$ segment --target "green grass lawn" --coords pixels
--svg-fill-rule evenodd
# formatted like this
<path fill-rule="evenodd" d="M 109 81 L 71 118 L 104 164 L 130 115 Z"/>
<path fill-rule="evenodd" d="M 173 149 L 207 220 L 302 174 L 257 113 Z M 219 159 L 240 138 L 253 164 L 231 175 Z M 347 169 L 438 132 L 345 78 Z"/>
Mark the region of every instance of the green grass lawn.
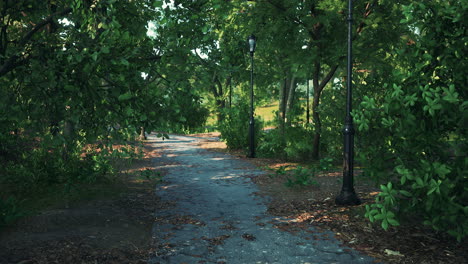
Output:
<path fill-rule="evenodd" d="M 273 121 L 276 117 L 274 111 L 277 111 L 279 103 L 280 102 L 276 101 L 266 106 L 258 107 L 255 110 L 255 116 L 257 116 L 261 117 L 264 122 L 269 122 Z M 208 117 L 206 125 L 209 126 L 215 126 L 217 121 L 217 118 L 215 114 L 212 114 Z"/>
<path fill-rule="evenodd" d="M 255 112 L 257 116 L 259 116 L 268 124 L 269 121 L 274 121 L 276 118 L 275 111 L 278 111 L 279 105 L 279 101 L 275 101 L 266 106 L 261 107 L 257 107 Z M 302 98 L 300 100 L 301 105 L 305 108 L 306 106 L 306 99 Z M 306 117 L 306 115 L 305 110 L 302 114 L 301 119 L 305 121 Z"/>
<path fill-rule="evenodd" d="M 276 116 L 274 112 L 277 111 L 278 111 L 279 103 L 278 101 L 275 101 L 266 106 L 261 107 L 257 107 L 255 110 L 255 114 L 263 119 L 264 122 L 269 122 L 275 120 Z"/>
<path fill-rule="evenodd" d="M 275 111 L 278 111 L 279 103 L 279 101 L 274 101 L 269 104 L 265 106 L 257 107 L 256 106 L 255 112 L 255 116 L 259 117 L 263 118 L 262 119 L 265 123 L 267 125 L 276 119 Z M 207 122 L 207 126 L 215 126 L 216 124 L 216 115 L 212 115 L 208 118 Z M 306 100 L 301 98 L 301 104 L 304 104 L 303 108 L 304 106 L 305 108 L 305 101 Z M 305 111 L 302 118 L 305 119 L 306 117 Z"/>

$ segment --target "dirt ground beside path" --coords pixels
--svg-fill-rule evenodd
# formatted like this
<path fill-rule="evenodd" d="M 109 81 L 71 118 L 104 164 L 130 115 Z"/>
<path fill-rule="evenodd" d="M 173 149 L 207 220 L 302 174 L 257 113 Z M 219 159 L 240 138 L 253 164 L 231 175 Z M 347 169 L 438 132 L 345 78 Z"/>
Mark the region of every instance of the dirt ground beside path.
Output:
<path fill-rule="evenodd" d="M 260 189 L 259 195 L 266 195 L 272 198 L 268 208 L 269 214 L 287 217 L 294 220 L 277 227 L 286 231 L 295 232 L 310 225 L 334 232 L 337 239 L 347 246 L 355 249 L 384 263 L 414 264 L 433 263 L 453 264 L 468 263 L 468 241 L 457 243 L 455 239 L 444 234 L 437 233 L 430 229 L 424 228 L 418 223 L 408 223 L 397 228 L 391 228 L 387 231 L 382 230 L 379 226 L 373 225 L 364 217 L 365 205 L 371 203 L 379 190 L 372 184 L 364 182 L 356 176 L 356 190 L 362 201 L 362 205 L 350 207 L 339 207 L 334 204 L 334 200 L 342 184 L 342 171 L 331 171 L 319 174 L 316 178 L 318 186 L 296 187 L 286 187 L 285 183 L 290 175 L 286 174 L 278 175 L 274 173 L 278 168 L 286 166 L 293 168 L 299 164 L 286 162 L 278 160 L 258 158 L 254 159 L 247 159 L 243 153 L 230 152 L 260 167 L 271 171 L 271 173 L 251 178 Z M 209 138 L 199 143 L 200 147 L 210 150 L 227 152 L 225 143 L 212 140 L 220 134 L 214 133 L 206 135 L 200 134 L 195 136 Z"/>
<path fill-rule="evenodd" d="M 139 177 L 137 172 L 154 166 L 151 160 L 161 154 L 151 145 L 152 141 L 146 141 L 145 146 L 145 158 L 132 164 L 128 171 L 117 184 L 117 195 L 77 203 L 68 207 L 58 206 L 44 211 L 39 214 L 22 219 L 15 226 L 0 232 L 0 263 L 24 264 L 67 263 L 93 264 L 98 263 L 146 263 L 150 255 L 154 251 L 152 247 L 152 228 L 154 220 L 154 213 L 158 208 L 171 205 L 161 203 L 154 193 L 155 181 Z"/>
<path fill-rule="evenodd" d="M 148 246 L 151 241 L 151 226 L 146 216 L 152 214 L 151 206 L 148 202 L 152 200 L 151 194 L 146 192 L 141 194 L 131 193 L 123 195 L 119 198 L 102 201 L 96 201 L 68 209 L 62 209 L 48 210 L 39 215 L 24 219 L 13 229 L 2 235 L 0 246 L 0 263 L 97 263 L 137 263 L 145 263 L 148 255 Z"/>

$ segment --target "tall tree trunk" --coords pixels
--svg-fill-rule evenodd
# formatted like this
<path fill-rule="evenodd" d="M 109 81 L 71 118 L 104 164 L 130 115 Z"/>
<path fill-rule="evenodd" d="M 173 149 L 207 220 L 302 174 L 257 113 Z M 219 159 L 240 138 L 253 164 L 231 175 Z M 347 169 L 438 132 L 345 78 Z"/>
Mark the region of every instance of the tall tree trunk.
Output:
<path fill-rule="evenodd" d="M 224 97 L 223 86 L 217 74 L 215 72 L 214 74 L 211 87 L 212 92 L 216 102 L 217 110 L 217 119 L 218 123 L 222 121 L 223 119 L 222 110 L 224 109 L 226 105 L 226 101 Z"/>
<path fill-rule="evenodd" d="M 313 77 L 313 89 L 314 95 L 312 107 L 313 114 L 312 117 L 313 118 L 312 122 L 314 126 L 314 135 L 313 144 L 312 159 L 318 160 L 320 156 L 320 146 L 321 130 L 322 126 L 318 109 L 320 103 L 320 99 L 321 93 L 325 87 L 331 79 L 336 71 L 339 65 L 332 67 L 325 77 L 319 82 L 321 67 L 320 63 L 316 63 L 314 68 Z"/>
<path fill-rule="evenodd" d="M 306 124 L 309 124 L 310 122 L 310 101 L 309 103 L 310 97 L 310 89 L 309 78 L 308 76 L 306 82 L 307 80 L 306 86 L 307 84 L 306 95 Z"/>
<path fill-rule="evenodd" d="M 321 90 L 319 84 L 320 64 L 316 63 L 313 75 L 313 102 L 312 107 L 314 131 L 312 158 L 315 160 L 319 159 L 320 142 L 321 132 L 321 125 L 320 116 L 318 110 L 318 108 L 320 101 Z"/>
<path fill-rule="evenodd" d="M 218 123 L 222 122 L 224 119 L 224 117 L 222 113 L 224 108 L 226 107 L 225 100 L 223 99 L 218 99 L 217 98 L 216 103 L 218 110 L 217 119 Z"/>
<path fill-rule="evenodd" d="M 279 88 L 279 104 L 278 119 L 279 129 L 280 135 L 281 145 L 285 145 L 285 117 L 286 119 L 285 112 L 286 108 L 287 90 L 287 79 L 285 79 L 280 83 Z"/>
<path fill-rule="evenodd" d="M 232 86 L 232 75 L 230 75 L 226 82 L 226 84 L 229 88 L 229 108 L 232 108 L 232 95 L 233 91 Z"/>
<path fill-rule="evenodd" d="M 278 121 L 280 132 L 283 136 L 284 135 L 285 123 L 285 117 L 286 119 L 285 113 L 286 105 L 287 85 L 287 79 L 285 79 L 280 83 L 279 88 L 279 102 L 278 117 Z"/>
<path fill-rule="evenodd" d="M 75 127 L 73 122 L 69 120 L 65 120 L 63 128 L 63 136 L 65 140 L 65 142 L 63 144 L 63 149 L 62 156 L 64 160 L 68 160 L 70 152 L 70 147 L 74 140 L 75 136 Z"/>
<path fill-rule="evenodd" d="M 296 77 L 294 76 L 290 79 L 289 86 L 287 100 L 285 111 L 286 124 L 287 126 L 291 126 L 292 117 L 291 116 L 292 108 L 294 107 L 294 103 L 296 87 Z"/>
<path fill-rule="evenodd" d="M 145 129 L 143 125 L 141 128 L 140 126 L 140 129 L 139 140 L 143 141 L 144 140 L 148 139 L 147 138 L 145 134 Z"/>
<path fill-rule="evenodd" d="M 318 108 L 320 101 L 320 97 L 321 91 L 318 91 L 320 90 L 314 88 L 314 95 L 312 108 L 313 112 L 314 132 L 312 159 L 317 160 L 319 159 L 320 142 L 321 134 L 321 127 L 322 127 L 319 113 Z"/>

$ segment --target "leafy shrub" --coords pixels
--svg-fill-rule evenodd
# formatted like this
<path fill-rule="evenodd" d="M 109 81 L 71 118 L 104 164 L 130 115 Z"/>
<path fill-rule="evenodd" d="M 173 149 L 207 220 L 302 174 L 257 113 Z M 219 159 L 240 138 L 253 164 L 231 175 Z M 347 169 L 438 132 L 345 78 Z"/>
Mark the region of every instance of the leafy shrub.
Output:
<path fill-rule="evenodd" d="M 334 167 L 333 162 L 334 160 L 332 158 L 326 157 L 328 158 L 324 158 L 320 159 L 319 164 L 319 169 L 322 171 L 327 171 L 333 168 Z"/>
<path fill-rule="evenodd" d="M 294 178 L 288 178 L 285 184 L 286 186 L 291 187 L 297 186 L 302 186 L 317 185 L 318 184 L 316 180 L 315 179 L 315 169 L 309 169 L 298 166 L 297 168 L 292 171 L 292 177 Z"/>
<path fill-rule="evenodd" d="M 10 197 L 6 199 L 0 199 L 0 228 L 4 226 L 6 226 L 12 223 L 17 219 L 23 216 L 23 214 L 21 210 L 18 206 L 18 202 L 15 198 L 11 197 Z"/>
<path fill-rule="evenodd" d="M 24 204 L 51 190 L 61 192 L 64 197 L 68 196 L 73 191 L 79 191 L 82 185 L 111 181 L 115 171 L 115 165 L 141 157 L 141 148 L 129 145 L 116 149 L 112 149 L 112 144 L 93 146 L 94 149 L 83 152 L 82 144 L 68 144 L 66 148 L 63 144 L 53 142 L 44 138 L 41 142 L 23 143 L 29 147 L 29 151 L 9 159 L 4 159 L 0 171 L 0 194 L 0 226 L 10 224 L 25 213 Z M 152 177 L 146 173 L 142 176 Z M 5 149 L 13 149 L 6 145 Z M 33 192 L 35 197 L 30 197 Z"/>
<path fill-rule="evenodd" d="M 101 144 L 97 147 L 100 151 L 91 150 L 84 153 L 82 144 L 68 144 L 66 150 L 63 144 L 56 144 L 46 140 L 44 140 L 28 152 L 18 157 L 14 160 L 6 161 L 0 171 L 0 184 L 7 187 L 8 193 L 23 196 L 32 191 L 41 190 L 53 186 L 63 188 L 64 192 L 69 192 L 74 186 L 82 183 L 87 184 L 111 180 L 110 176 L 114 174 L 116 161 L 120 163 L 124 160 L 130 161 L 141 156 L 141 151 L 138 151 L 136 147 L 131 146 L 123 147 L 118 150 L 114 150 Z"/>
<path fill-rule="evenodd" d="M 307 159 L 310 157 L 313 150 L 312 138 L 312 128 L 304 126 L 299 126 L 297 127 L 290 127 L 286 129 L 287 139 L 285 150 L 286 156 L 287 158 L 295 160 L 302 160 Z"/>
<path fill-rule="evenodd" d="M 146 168 L 146 169 L 139 172 L 139 174 L 138 178 L 141 179 L 150 181 L 154 181 L 161 182 L 162 180 L 162 176 L 160 172 L 153 169 L 150 169 Z"/>
<path fill-rule="evenodd" d="M 445 1 L 432 1 L 423 3 L 415 3 L 403 7 L 406 17 L 401 22 L 420 30 L 419 34 L 413 36 L 415 44 L 411 45 L 404 44 L 397 52 L 400 65 L 407 65 L 394 70 L 391 83 L 383 85 L 386 92 L 382 98 L 364 97 L 359 110 L 354 112 L 357 127 L 367 140 L 365 148 L 361 149 L 360 160 L 366 166 L 368 174 L 378 179 L 384 179 L 389 182 L 381 186 L 382 192 L 377 196 L 374 204 L 367 206 L 366 216 L 372 221 L 381 221 L 382 228 L 386 229 L 391 225 L 398 225 L 405 217 L 415 217 L 423 224 L 431 227 L 436 230 L 444 231 L 460 240 L 468 234 L 468 177 L 467 140 L 466 142 L 468 108 L 466 82 L 466 60 L 459 60 L 467 56 L 465 45 L 467 39 L 464 26 L 460 19 L 459 10 L 464 10 L 461 2 L 453 2 L 451 6 Z"/>
<path fill-rule="evenodd" d="M 265 157 L 269 157 L 284 156 L 285 154 L 284 150 L 285 148 L 285 141 L 280 134 L 279 130 L 277 129 L 272 129 L 270 130 L 265 132 L 260 143 L 257 148 L 260 155 Z"/>
<path fill-rule="evenodd" d="M 284 166 L 281 166 L 277 169 L 275 171 L 275 175 L 277 176 L 286 174 L 287 170 L 287 168 L 290 166 L 288 165 Z"/>
<path fill-rule="evenodd" d="M 296 127 L 289 127 L 285 129 L 285 133 L 283 135 L 278 129 L 270 130 L 263 136 L 263 140 L 259 146 L 259 153 L 264 156 L 271 157 L 279 156 L 291 160 L 305 160 L 310 157 L 313 148 L 312 143 L 313 136 L 312 133 L 312 128 L 305 126 L 298 126 Z"/>
<path fill-rule="evenodd" d="M 231 108 L 227 108 L 223 110 L 222 117 L 222 121 L 218 125 L 219 130 L 221 133 L 221 137 L 227 144 L 228 148 L 233 149 L 247 149 L 249 145 L 249 121 L 250 117 L 248 105 L 246 104 L 239 104 L 238 106 Z M 263 124 L 260 118 L 255 118 L 255 142 L 258 147 L 260 138 L 262 131 Z"/>

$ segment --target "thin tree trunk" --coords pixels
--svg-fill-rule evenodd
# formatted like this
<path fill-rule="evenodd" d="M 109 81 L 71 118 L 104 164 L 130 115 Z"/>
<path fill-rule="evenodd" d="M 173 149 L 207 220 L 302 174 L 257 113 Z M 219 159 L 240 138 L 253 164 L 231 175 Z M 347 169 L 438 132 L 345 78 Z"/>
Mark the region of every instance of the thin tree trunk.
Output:
<path fill-rule="evenodd" d="M 307 80 L 306 86 L 307 84 L 306 95 L 306 124 L 309 124 L 310 122 L 310 101 L 309 103 L 310 95 L 310 88 L 308 76 L 306 82 Z"/>
<path fill-rule="evenodd" d="M 65 140 L 63 144 L 63 148 L 62 157 L 64 160 L 68 160 L 70 152 L 70 146 L 72 143 L 74 139 L 75 133 L 75 129 L 73 121 L 67 120 L 64 122 L 63 131 L 63 135 Z"/>
<path fill-rule="evenodd" d="M 313 86 L 314 95 L 313 98 L 312 111 L 313 115 L 314 135 L 313 144 L 312 157 L 314 160 L 318 160 L 319 158 L 320 143 L 321 131 L 321 125 L 320 116 L 318 111 L 318 107 L 320 102 L 320 98 L 321 92 L 319 85 L 319 71 L 320 65 L 318 64 L 314 73 Z"/>
<path fill-rule="evenodd" d="M 320 103 L 320 99 L 321 93 L 326 85 L 330 81 L 339 66 L 337 65 L 331 68 L 327 75 L 323 78 L 321 82 L 319 82 L 320 73 L 321 71 L 321 67 L 320 63 L 316 63 L 315 68 L 313 74 L 313 87 L 314 95 L 312 108 L 313 114 L 314 134 L 313 144 L 312 159 L 319 160 L 321 130 L 322 126 L 321 124 L 320 115 L 318 109 Z"/>
<path fill-rule="evenodd" d="M 280 139 L 282 143 L 283 146 L 285 142 L 285 113 L 286 105 L 287 85 L 287 79 L 285 79 L 280 83 L 279 92 L 279 103 L 278 120 L 280 135 Z"/>
<path fill-rule="evenodd" d="M 232 92 L 233 94 L 232 85 L 232 75 L 230 75 L 227 80 L 227 83 L 226 81 L 228 88 L 229 86 L 229 108 L 232 108 Z"/>
<path fill-rule="evenodd" d="M 216 102 L 217 110 L 218 114 L 217 115 L 217 119 L 218 123 L 222 121 L 223 119 L 222 111 L 225 107 L 226 106 L 226 102 L 224 98 L 223 86 L 218 77 L 216 73 L 214 73 L 211 88 L 213 94 Z"/>
<path fill-rule="evenodd" d="M 145 134 L 145 129 L 143 125 L 141 128 L 140 126 L 140 129 L 139 140 L 143 141 L 144 140 L 148 139 L 147 138 Z"/>
<path fill-rule="evenodd" d="M 297 77 L 293 76 L 289 84 L 289 88 L 288 93 L 286 106 L 285 113 L 287 127 L 291 125 L 292 118 L 291 115 L 292 109 L 294 105 L 294 101 L 296 86 L 296 78 Z"/>
<path fill-rule="evenodd" d="M 218 107 L 218 112 L 217 119 L 218 123 L 222 122 L 224 119 L 224 117 L 222 113 L 222 109 L 226 108 L 225 107 L 225 101 L 223 100 L 216 100 L 216 103 Z"/>
<path fill-rule="evenodd" d="M 287 90 L 287 86 L 286 84 L 287 80 L 285 79 L 280 83 L 279 92 L 279 102 L 278 121 L 281 133 L 285 132 L 284 131 L 285 121 L 286 98 Z"/>

